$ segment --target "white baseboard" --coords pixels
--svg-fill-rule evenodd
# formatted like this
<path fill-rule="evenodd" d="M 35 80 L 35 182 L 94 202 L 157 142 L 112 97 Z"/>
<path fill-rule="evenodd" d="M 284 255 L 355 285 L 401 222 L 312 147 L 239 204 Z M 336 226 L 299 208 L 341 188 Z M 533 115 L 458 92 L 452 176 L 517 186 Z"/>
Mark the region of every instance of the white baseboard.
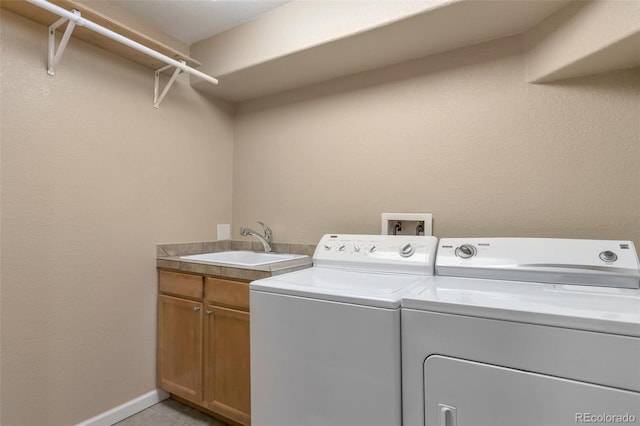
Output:
<path fill-rule="evenodd" d="M 75 426 L 110 426 L 147 408 L 169 397 L 168 393 L 160 389 L 156 389 L 131 400 L 114 408 L 104 412 L 96 416 L 78 424 Z"/>

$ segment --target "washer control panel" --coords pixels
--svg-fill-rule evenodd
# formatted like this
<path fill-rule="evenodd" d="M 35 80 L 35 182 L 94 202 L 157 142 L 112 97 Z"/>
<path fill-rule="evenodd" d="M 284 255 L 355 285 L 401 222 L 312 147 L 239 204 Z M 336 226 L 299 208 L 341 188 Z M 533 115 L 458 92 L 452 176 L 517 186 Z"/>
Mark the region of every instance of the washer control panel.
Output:
<path fill-rule="evenodd" d="M 559 239 L 541 238 L 444 238 L 439 241 L 435 270 L 438 275 L 520 281 L 530 281 L 563 284 L 588 285 L 627 288 L 640 288 L 640 264 L 636 250 L 632 241 Z"/>
<path fill-rule="evenodd" d="M 314 265 L 348 269 L 428 275 L 433 275 L 437 244 L 437 238 L 430 236 L 359 235 L 353 234 L 327 234 L 322 237 L 313 256 Z"/>

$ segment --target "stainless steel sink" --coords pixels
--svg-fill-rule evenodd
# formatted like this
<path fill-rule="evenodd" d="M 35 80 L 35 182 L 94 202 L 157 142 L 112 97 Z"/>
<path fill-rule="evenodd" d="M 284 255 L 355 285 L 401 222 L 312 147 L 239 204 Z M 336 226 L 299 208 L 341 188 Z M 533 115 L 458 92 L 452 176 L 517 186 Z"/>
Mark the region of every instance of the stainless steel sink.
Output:
<path fill-rule="evenodd" d="M 222 252 L 208 253 L 184 256 L 180 256 L 181 259 L 206 263 L 242 266 L 259 266 L 308 257 L 304 255 L 257 252 L 250 251 L 226 251 Z"/>

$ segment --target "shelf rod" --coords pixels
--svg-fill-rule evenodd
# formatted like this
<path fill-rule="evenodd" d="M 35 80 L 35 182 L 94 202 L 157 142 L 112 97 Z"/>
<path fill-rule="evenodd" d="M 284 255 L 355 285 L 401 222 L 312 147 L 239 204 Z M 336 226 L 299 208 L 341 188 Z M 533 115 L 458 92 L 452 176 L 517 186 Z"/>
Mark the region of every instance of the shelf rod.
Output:
<path fill-rule="evenodd" d="M 215 78 L 194 69 L 184 63 L 169 57 L 121 35 L 62 8 L 45 0 L 25 0 L 28 2 L 51 12 L 61 17 L 65 18 L 79 26 L 83 26 L 106 37 L 125 45 L 183 71 L 198 77 L 213 84 L 218 84 L 218 80 Z"/>

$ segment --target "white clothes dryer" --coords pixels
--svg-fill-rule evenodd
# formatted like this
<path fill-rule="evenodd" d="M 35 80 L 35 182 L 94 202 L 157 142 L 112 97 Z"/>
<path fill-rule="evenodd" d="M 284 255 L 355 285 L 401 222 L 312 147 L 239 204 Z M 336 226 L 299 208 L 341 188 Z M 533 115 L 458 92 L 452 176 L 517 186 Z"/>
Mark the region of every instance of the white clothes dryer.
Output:
<path fill-rule="evenodd" d="M 440 239 L 436 263 L 436 276 L 431 287 L 402 298 L 403 425 L 408 426 L 544 426 L 640 423 L 640 268 L 634 245 L 628 241 L 488 238 L 450 239 Z"/>
<path fill-rule="evenodd" d="M 319 243 L 313 257 L 314 267 L 257 281 L 250 283 L 251 334 L 251 413 L 253 426 L 401 426 L 401 383 L 400 300 L 404 293 L 432 279 L 437 238 L 428 236 L 334 235 L 325 235 Z"/>

